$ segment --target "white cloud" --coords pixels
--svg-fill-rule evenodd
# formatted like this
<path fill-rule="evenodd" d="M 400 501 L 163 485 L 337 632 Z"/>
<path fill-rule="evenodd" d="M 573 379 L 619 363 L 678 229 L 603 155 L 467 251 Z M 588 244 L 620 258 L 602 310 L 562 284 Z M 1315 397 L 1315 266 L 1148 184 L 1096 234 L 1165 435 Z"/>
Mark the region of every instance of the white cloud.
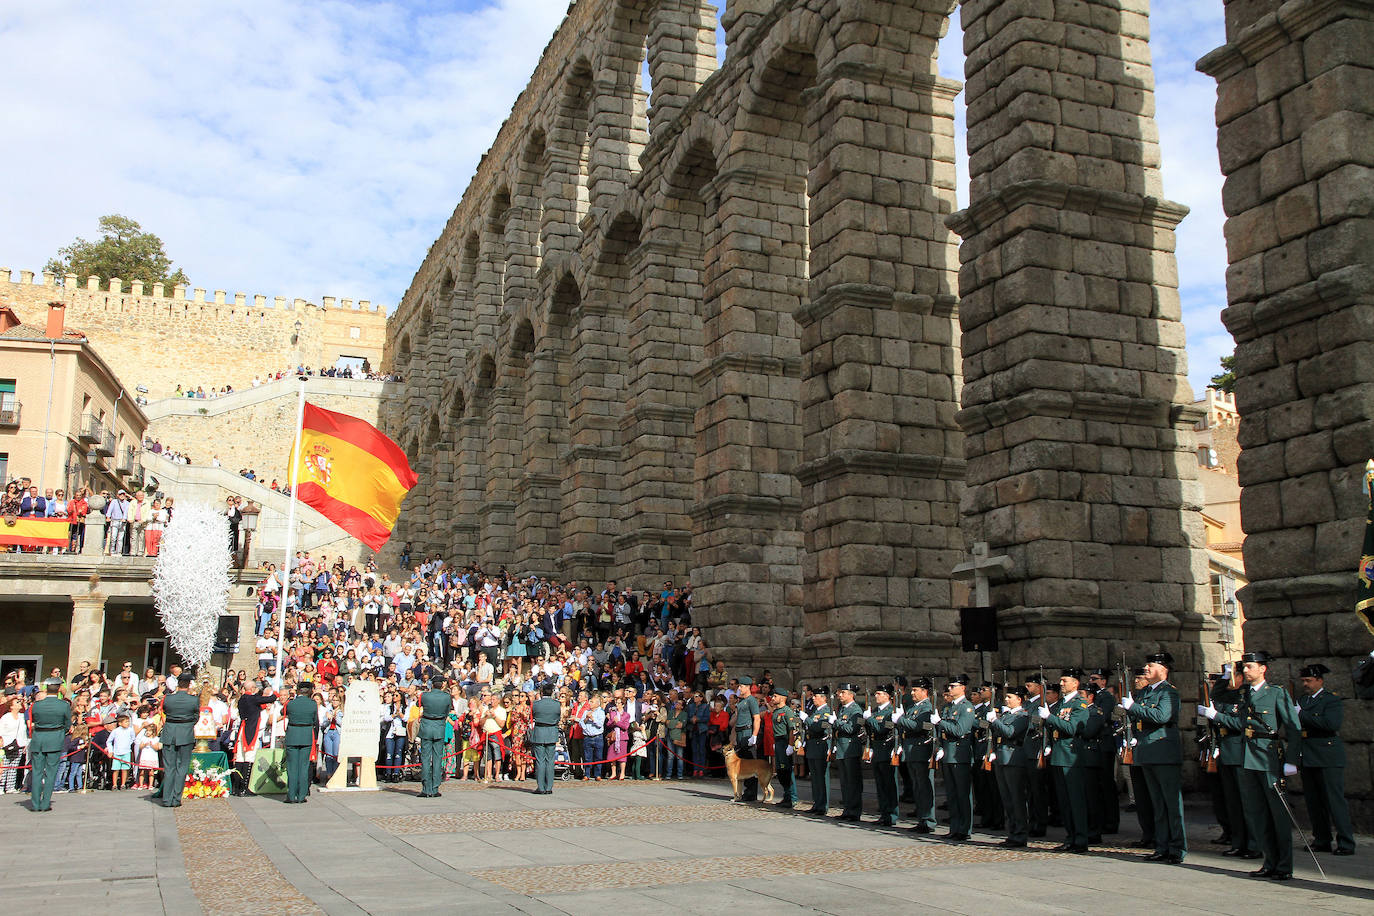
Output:
<path fill-rule="evenodd" d="M 36 270 L 75 235 L 93 236 L 98 215 L 120 211 L 163 237 L 172 256 L 198 286 L 271 295 L 369 298 L 394 305 L 446 220 L 566 9 L 566 0 L 453 0 L 443 3 L 281 0 L 90 3 L 72 0 L 0 7 L 0 58 L 8 63 L 0 99 L 9 127 L 0 165 L 9 177 L 7 219 L 0 227 L 0 264 Z M 1153 45 L 1166 194 L 1193 208 L 1179 232 L 1179 263 L 1194 385 L 1199 391 L 1231 344 L 1217 316 L 1225 300 L 1219 176 L 1212 119 L 1214 83 L 1193 70 L 1193 61 L 1222 42 L 1220 2 L 1154 0 Z M 962 79 L 962 42 L 956 18 L 941 48 L 940 73 Z M 962 101 L 958 118 L 961 202 L 967 200 Z"/>

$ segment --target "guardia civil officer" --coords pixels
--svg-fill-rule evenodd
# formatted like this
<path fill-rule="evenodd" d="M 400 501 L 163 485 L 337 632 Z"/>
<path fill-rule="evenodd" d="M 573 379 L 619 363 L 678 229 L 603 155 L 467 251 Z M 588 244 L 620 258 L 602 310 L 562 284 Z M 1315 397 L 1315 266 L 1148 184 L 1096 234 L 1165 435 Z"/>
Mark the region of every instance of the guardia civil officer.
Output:
<path fill-rule="evenodd" d="M 811 783 L 812 805 L 808 813 L 826 815 L 829 807 L 829 761 L 831 750 L 832 729 L 837 717 L 828 703 L 828 688 L 820 685 L 812 693 L 813 705 L 811 713 L 803 712 L 799 716 L 804 727 L 805 743 L 804 751 Z"/>
<path fill-rule="evenodd" d="M 949 809 L 949 830 L 944 838 L 951 842 L 961 842 L 969 839 L 972 829 L 972 797 L 971 768 L 973 756 L 973 733 L 975 718 L 972 706 L 966 696 L 968 675 L 952 675 L 945 689 L 946 705 L 942 711 L 933 711 L 928 718 L 939 744 L 936 757 L 942 761 L 946 795 Z"/>
<path fill-rule="evenodd" d="M 1255 837 L 1247 827 L 1241 795 L 1240 774 L 1244 764 L 1244 736 L 1242 731 L 1217 724 L 1216 735 L 1218 774 L 1226 812 L 1228 847 L 1221 855 L 1233 858 L 1259 859 L 1262 855 Z M 1228 664 L 1214 682 L 1211 694 L 1212 703 L 1220 712 L 1232 717 L 1239 715 L 1244 699 L 1244 693 L 1240 683 L 1240 673 Z"/>
<path fill-rule="evenodd" d="M 553 793 L 555 749 L 559 736 L 558 728 L 561 716 L 561 705 L 553 698 L 554 681 L 546 681 L 540 689 L 541 696 L 532 704 L 532 725 L 529 735 L 529 742 L 532 746 L 535 764 L 536 794 L 549 795 Z"/>
<path fill-rule="evenodd" d="M 1093 704 L 1102 715 L 1104 732 L 1097 760 L 1098 766 L 1090 767 L 1088 791 L 1091 811 L 1095 812 L 1103 834 L 1115 834 L 1119 832 L 1120 808 L 1115 771 L 1116 757 L 1114 740 L 1111 735 L 1114 714 L 1119 702 L 1109 686 L 1111 673 L 1107 668 L 1095 668 L 1089 674 L 1089 680 L 1093 693 Z"/>
<path fill-rule="evenodd" d="M 741 688 L 737 703 L 733 725 L 735 747 L 740 759 L 759 759 L 758 737 L 762 720 L 762 710 L 757 698 L 753 696 L 751 689 L 753 684 L 752 677 L 742 676 L 737 679 Z M 751 776 L 745 783 L 741 795 L 741 801 L 755 801 L 758 797 L 759 786 L 757 778 Z"/>
<path fill-rule="evenodd" d="M 161 746 L 161 761 L 164 772 L 161 795 L 163 807 L 180 807 L 194 742 L 194 727 L 199 718 L 199 704 L 196 698 L 180 690 L 180 684 L 177 678 L 170 676 L 167 680 L 167 693 L 163 700 L 164 725 L 159 735 Z"/>
<path fill-rule="evenodd" d="M 1331 669 L 1319 663 L 1302 668 L 1300 675 L 1305 693 L 1296 706 L 1301 729 L 1301 752 L 1299 766 L 1303 781 L 1304 795 L 1313 833 L 1313 849 L 1340 855 L 1353 855 L 1355 843 L 1344 791 L 1345 748 L 1339 733 L 1343 722 L 1342 699 L 1325 688 L 1324 677 Z M 1335 848 L 1332 844 L 1334 826 Z"/>
<path fill-rule="evenodd" d="M 34 703 L 31 710 L 32 734 L 28 748 L 31 766 L 31 807 L 33 811 L 51 811 L 51 799 L 61 758 L 71 726 L 71 704 L 59 694 L 63 685 L 61 678 L 53 677 L 44 682 L 45 696 Z"/>
<path fill-rule="evenodd" d="M 1027 771 L 1034 764 L 1025 751 L 1025 743 L 1030 727 L 1030 718 L 1024 707 L 1026 692 L 1025 687 L 1007 686 L 1004 691 L 1004 704 L 1001 711 L 993 709 L 986 713 L 994 757 L 994 773 L 1002 803 L 1005 819 L 1007 835 L 1000 845 L 1020 849 L 1027 845 L 1029 817 L 1027 787 Z"/>
<path fill-rule="evenodd" d="M 297 696 L 290 700 L 285 707 L 286 725 L 285 734 L 286 804 L 306 803 L 310 788 L 311 754 L 314 748 L 319 722 L 318 706 L 312 698 L 314 686 L 311 682 L 299 682 L 297 686 Z"/>
<path fill-rule="evenodd" d="M 1025 677 L 1026 700 L 1023 705 L 1032 722 L 1023 747 L 1031 759 L 1027 775 L 1027 798 L 1029 811 L 1028 836 L 1032 838 L 1045 837 L 1051 817 L 1051 797 L 1054 793 L 1049 766 L 1042 764 L 1045 745 L 1044 731 L 1038 716 L 1038 708 L 1047 703 L 1042 675 L 1035 673 Z"/>
<path fill-rule="evenodd" d="M 933 684 L 930 678 L 917 677 L 912 679 L 909 691 L 910 701 L 898 721 L 898 730 L 903 766 L 909 772 L 915 805 L 912 815 L 916 821 L 912 829 L 917 833 L 926 834 L 932 832 L 936 825 L 934 805 L 934 770 L 931 759 L 935 751 L 935 741 L 930 718 L 935 709 L 930 696 Z"/>
<path fill-rule="evenodd" d="M 443 766 L 447 718 L 453 707 L 453 698 L 449 692 L 443 689 L 443 677 L 436 677 L 431 680 L 431 689 L 421 695 L 421 717 L 419 725 L 421 791 L 418 797 L 433 798 L 440 797 L 439 786 L 443 779 Z"/>
<path fill-rule="evenodd" d="M 974 804 L 974 812 L 979 830 L 1003 830 L 1004 818 L 994 772 L 988 764 L 992 755 L 992 745 L 991 734 L 987 724 L 987 713 L 993 710 L 995 687 L 990 681 L 985 681 L 969 693 L 975 716 L 973 755 L 971 769 L 971 779 Z"/>
<path fill-rule="evenodd" d="M 892 705 L 892 685 L 883 684 L 873 688 L 874 706 L 863 713 L 865 728 L 868 737 L 878 810 L 877 825 L 882 826 L 896 826 L 898 815 L 898 794 L 896 772 L 892 759 L 896 746 L 896 723 L 901 713 Z"/>
<path fill-rule="evenodd" d="M 797 713 L 788 703 L 791 694 L 783 688 L 775 688 L 773 692 L 772 725 L 771 741 L 773 746 L 775 770 L 780 787 L 782 799 L 776 806 L 782 808 L 794 808 L 798 801 L 793 765 L 795 742 L 800 731 L 801 723 Z"/>
<path fill-rule="evenodd" d="M 1082 734 L 1089 717 L 1090 704 L 1078 690 L 1083 677 L 1081 669 L 1070 667 L 1062 670 L 1059 686 L 1059 699 L 1049 706 L 1040 706 L 1036 712 L 1043 723 L 1045 738 L 1050 750 L 1048 761 L 1051 768 L 1065 829 L 1065 840 L 1055 850 L 1077 853 L 1088 852 L 1089 832 L 1088 828 L 1084 748 Z"/>
<path fill-rule="evenodd" d="M 1252 651 L 1241 655 L 1242 673 L 1246 683 L 1239 713 L 1235 715 L 1221 713 L 1214 705 L 1198 706 L 1198 713 L 1226 727 L 1241 730 L 1245 744 L 1244 760 L 1240 774 L 1241 794 L 1247 826 L 1252 830 L 1264 858 L 1262 868 L 1250 873 L 1251 877 L 1286 881 L 1292 879 L 1292 834 L 1291 823 L 1277 782 L 1291 769 L 1296 773 L 1296 765 L 1284 763 L 1280 756 L 1280 728 L 1293 741 L 1299 740 L 1300 727 L 1294 705 L 1284 688 L 1267 683 L 1268 654 L 1261 651 Z"/>
<path fill-rule="evenodd" d="M 855 695 L 859 690 L 856 684 L 846 683 L 838 687 L 838 698 L 841 704 L 833 729 L 833 754 L 839 765 L 843 809 L 840 820 L 860 822 L 862 813 L 862 759 L 865 735 L 863 709 L 855 700 Z"/>

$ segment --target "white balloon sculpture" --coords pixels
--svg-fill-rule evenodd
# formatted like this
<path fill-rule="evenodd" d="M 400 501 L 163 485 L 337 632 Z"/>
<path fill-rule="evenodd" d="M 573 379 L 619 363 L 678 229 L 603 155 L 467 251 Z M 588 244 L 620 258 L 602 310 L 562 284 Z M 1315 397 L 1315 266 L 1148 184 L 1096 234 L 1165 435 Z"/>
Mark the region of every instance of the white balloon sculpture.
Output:
<path fill-rule="evenodd" d="M 200 668 L 210 661 L 219 616 L 226 612 L 230 586 L 229 524 L 226 517 L 210 505 L 190 503 L 178 505 L 161 541 L 153 577 L 153 592 L 157 609 L 173 648 L 190 667 Z"/>

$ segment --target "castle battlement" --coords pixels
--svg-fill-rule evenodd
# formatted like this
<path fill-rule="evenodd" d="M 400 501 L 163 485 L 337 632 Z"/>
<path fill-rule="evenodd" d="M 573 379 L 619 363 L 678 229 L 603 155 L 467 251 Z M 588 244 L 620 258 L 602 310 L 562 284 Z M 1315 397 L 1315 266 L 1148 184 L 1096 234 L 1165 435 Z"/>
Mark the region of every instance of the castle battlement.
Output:
<path fill-rule="evenodd" d="M 142 281 L 132 281 L 130 292 L 123 292 L 121 277 L 103 278 L 89 276 L 83 281 L 75 274 L 66 274 L 60 287 L 56 275 L 46 271 L 38 274 L 30 270 L 20 270 L 18 282 L 9 267 L 0 267 L 0 292 L 6 286 L 47 287 L 57 290 L 112 294 L 126 298 L 156 299 L 210 305 L 231 305 L 235 310 L 246 309 L 294 311 L 307 308 L 324 309 L 339 309 L 373 313 L 386 317 L 387 308 L 369 300 L 323 296 L 318 303 L 299 297 L 271 296 L 238 292 L 230 293 L 219 289 L 211 291 L 207 300 L 207 289 L 176 284 L 168 291 L 162 283 L 154 283 L 147 289 Z"/>

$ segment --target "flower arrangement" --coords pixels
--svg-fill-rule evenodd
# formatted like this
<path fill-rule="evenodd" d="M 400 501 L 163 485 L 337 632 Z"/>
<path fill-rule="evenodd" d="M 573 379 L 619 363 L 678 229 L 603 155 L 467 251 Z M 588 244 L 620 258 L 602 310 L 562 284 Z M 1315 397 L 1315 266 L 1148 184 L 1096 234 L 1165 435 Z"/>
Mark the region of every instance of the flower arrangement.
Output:
<path fill-rule="evenodd" d="M 213 767 L 206 769 L 196 765 L 192 771 L 187 776 L 184 793 L 185 798 L 217 798 L 228 797 L 229 791 L 227 773 L 223 768 Z"/>

